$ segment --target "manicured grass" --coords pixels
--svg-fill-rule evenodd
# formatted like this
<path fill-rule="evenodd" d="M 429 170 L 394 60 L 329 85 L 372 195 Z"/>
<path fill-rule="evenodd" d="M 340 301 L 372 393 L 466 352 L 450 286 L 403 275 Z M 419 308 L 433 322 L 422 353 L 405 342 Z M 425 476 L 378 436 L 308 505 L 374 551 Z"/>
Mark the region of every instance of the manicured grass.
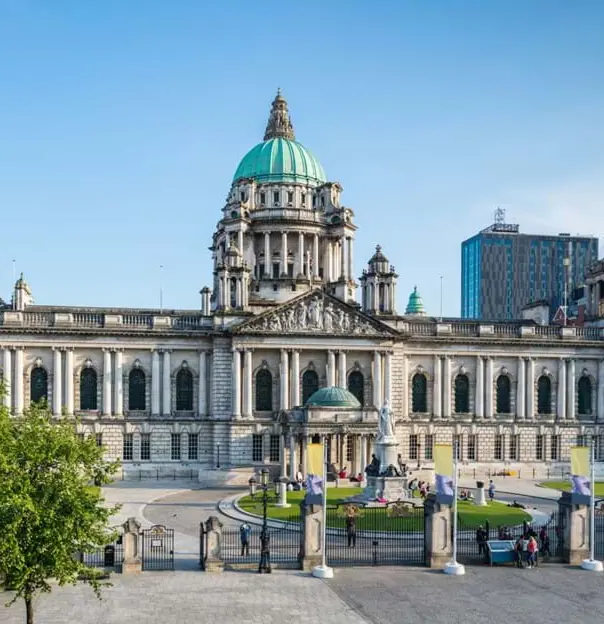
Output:
<path fill-rule="evenodd" d="M 518 525 L 531 518 L 529 514 L 520 509 L 508 507 L 505 503 L 492 502 L 485 507 L 478 507 L 467 501 L 458 501 L 458 510 L 460 521 L 470 528 L 489 521 L 491 527 Z M 423 526 L 423 515 L 419 513 L 401 517 L 393 517 L 386 508 L 362 509 L 357 517 L 357 530 L 370 529 L 381 531 L 408 531 L 421 530 Z M 362 488 L 327 488 L 328 508 L 328 526 L 334 528 L 344 528 L 346 519 L 343 507 L 335 507 L 340 503 L 362 492 Z M 288 501 L 292 507 L 286 509 L 275 507 L 277 500 L 272 493 L 267 509 L 268 518 L 295 521 L 299 515 L 299 504 L 306 493 L 302 491 L 298 492 L 288 492 Z M 242 497 L 238 503 L 242 510 L 255 515 L 261 516 L 263 512 L 261 494 L 257 494 L 253 501 L 250 496 Z"/>
<path fill-rule="evenodd" d="M 539 484 L 543 487 L 546 487 L 552 489 L 563 491 L 571 491 L 571 485 L 570 481 L 547 481 Z M 595 487 L 595 496 L 604 496 L 604 482 L 596 482 Z"/>

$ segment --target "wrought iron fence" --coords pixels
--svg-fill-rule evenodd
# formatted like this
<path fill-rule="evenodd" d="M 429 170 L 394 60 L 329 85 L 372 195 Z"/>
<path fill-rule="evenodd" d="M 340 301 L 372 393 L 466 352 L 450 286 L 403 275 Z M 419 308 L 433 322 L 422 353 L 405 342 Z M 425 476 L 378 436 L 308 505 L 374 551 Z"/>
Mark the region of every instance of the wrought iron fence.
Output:
<path fill-rule="evenodd" d="M 250 526 L 246 544 L 242 538 L 242 532 L 239 527 L 224 527 L 222 533 L 222 545 L 221 549 L 222 557 L 226 565 L 234 566 L 259 565 L 260 559 L 260 542 L 261 526 Z M 270 563 L 285 567 L 297 566 L 299 563 L 300 543 L 301 545 L 300 516 L 293 515 L 290 523 L 277 528 L 269 528 Z"/>
<path fill-rule="evenodd" d="M 459 562 L 466 564 L 475 564 L 488 563 L 489 559 L 486 541 L 499 539 L 516 541 L 521 536 L 527 537 L 532 535 L 537 539 L 539 546 L 538 559 L 548 560 L 552 557 L 562 557 L 564 536 L 563 515 L 555 511 L 544 524 L 524 522 L 514 526 L 494 526 L 487 521 L 483 524 L 476 522 L 465 522 L 458 516 L 457 551 L 457 558 Z M 485 534 L 479 535 L 480 528 L 485 530 Z"/>
<path fill-rule="evenodd" d="M 161 525 L 156 525 L 150 528 L 142 530 L 140 534 L 141 540 L 141 551 L 142 571 L 152 570 L 156 571 L 165 570 L 174 570 L 174 529 L 169 529 Z"/>
<path fill-rule="evenodd" d="M 374 565 L 415 565 L 422 566 L 426 564 L 424 526 L 424 509 L 405 503 L 397 502 L 378 507 L 369 507 L 353 504 L 344 504 L 327 508 L 327 520 L 326 555 L 329 564 L 335 566 Z"/>
<path fill-rule="evenodd" d="M 604 511 L 599 508 L 597 508 L 595 512 L 594 521 L 594 555 L 597 560 L 604 560 Z"/>
<path fill-rule="evenodd" d="M 80 557 L 80 561 L 86 565 L 93 568 L 113 568 L 120 567 L 123 559 L 123 547 L 122 534 L 112 543 L 101 547 L 89 552 L 81 553 Z"/>

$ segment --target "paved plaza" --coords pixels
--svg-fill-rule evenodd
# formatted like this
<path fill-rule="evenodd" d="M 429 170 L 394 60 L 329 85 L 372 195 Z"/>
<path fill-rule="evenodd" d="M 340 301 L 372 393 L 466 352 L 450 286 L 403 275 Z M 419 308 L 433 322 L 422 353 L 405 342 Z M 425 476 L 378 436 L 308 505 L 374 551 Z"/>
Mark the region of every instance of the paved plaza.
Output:
<path fill-rule="evenodd" d="M 84 586 L 56 588 L 52 594 L 42 596 L 37 603 L 38 623 L 43 624 L 123 624 L 194 624 L 281 624 L 285 622 L 304 622 L 310 624 L 390 624 L 394 623 L 465 624 L 482 623 L 497 624 L 553 624 L 570 619 L 584 624 L 601 623 L 604 609 L 603 576 L 560 565 L 550 565 L 531 570 L 516 570 L 510 567 L 496 568 L 468 567 L 466 577 L 452 578 L 441 573 L 423 569 L 396 567 L 338 569 L 332 581 L 320 581 L 300 572 L 277 571 L 271 575 L 260 575 L 249 572 L 228 572 L 213 574 L 192 571 L 168 573 L 150 572 L 132 577 L 113 575 L 114 586 L 105 590 L 103 602 L 97 601 L 90 589 Z M 0 621 L 4 624 L 21 624 L 24 620 L 22 605 L 0 611 Z"/>

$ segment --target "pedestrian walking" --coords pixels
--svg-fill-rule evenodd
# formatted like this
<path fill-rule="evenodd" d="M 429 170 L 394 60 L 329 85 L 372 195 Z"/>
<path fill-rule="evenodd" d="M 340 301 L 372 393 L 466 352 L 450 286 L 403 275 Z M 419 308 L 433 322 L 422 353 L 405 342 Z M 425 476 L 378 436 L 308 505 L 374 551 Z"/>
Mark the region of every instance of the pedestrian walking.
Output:
<path fill-rule="evenodd" d="M 495 492 L 495 486 L 492 480 L 491 479 L 489 483 L 488 492 L 489 498 L 491 502 L 494 500 Z"/>
<path fill-rule="evenodd" d="M 346 528 L 348 548 L 352 548 L 356 547 L 356 518 L 353 516 L 348 516 L 346 519 Z"/>
<path fill-rule="evenodd" d="M 249 556 L 249 543 L 251 532 L 251 528 L 248 523 L 244 522 L 240 527 L 241 556 Z"/>
<path fill-rule="evenodd" d="M 482 525 L 477 528 L 476 534 L 476 540 L 478 547 L 478 552 L 479 556 L 486 558 L 488 553 L 487 545 L 488 539 L 488 535 L 486 531 Z"/>
<path fill-rule="evenodd" d="M 532 568 L 537 565 L 537 561 L 538 545 L 536 540 L 534 536 L 531 536 L 528 541 L 527 546 L 527 560 L 528 568 Z"/>
<path fill-rule="evenodd" d="M 261 555 L 258 572 L 261 573 L 267 573 L 271 574 L 272 570 L 270 562 L 270 549 L 269 551 L 270 536 L 268 532 L 263 529 L 260 536 L 261 546 Z"/>
<path fill-rule="evenodd" d="M 515 564 L 517 568 L 523 568 L 522 558 L 524 549 L 524 541 L 521 535 L 516 542 L 514 547 L 515 559 Z"/>

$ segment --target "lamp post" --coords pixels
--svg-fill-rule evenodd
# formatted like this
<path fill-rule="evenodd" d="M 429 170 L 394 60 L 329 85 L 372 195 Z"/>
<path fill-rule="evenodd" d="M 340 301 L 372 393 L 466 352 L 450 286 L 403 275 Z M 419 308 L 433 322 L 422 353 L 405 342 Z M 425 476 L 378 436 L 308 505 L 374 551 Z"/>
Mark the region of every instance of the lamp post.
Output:
<path fill-rule="evenodd" d="M 465 575 L 465 567 L 461 564 L 457 562 L 457 533 L 458 529 L 457 502 L 458 478 L 458 467 L 459 445 L 459 441 L 455 440 L 453 447 L 453 507 L 452 511 L 453 515 L 452 558 L 450 562 L 445 565 L 444 573 L 450 575 Z"/>
<path fill-rule="evenodd" d="M 604 571 L 604 566 L 602 562 L 595 559 L 594 546 L 595 548 L 595 453 L 596 437 L 592 436 L 590 464 L 590 539 L 589 537 L 590 552 L 589 559 L 585 559 L 581 564 L 581 568 L 585 570 L 601 572 Z"/>
<path fill-rule="evenodd" d="M 272 573 L 270 562 L 270 538 L 267 523 L 267 508 L 268 498 L 269 476 L 269 471 L 267 468 L 263 468 L 261 472 L 261 487 L 263 494 L 263 522 L 260 539 L 261 543 L 261 554 L 258 573 Z"/>
<path fill-rule="evenodd" d="M 249 480 L 248 482 L 250 493 L 252 500 L 255 496 L 257 488 L 257 483 L 256 479 L 252 476 Z"/>

